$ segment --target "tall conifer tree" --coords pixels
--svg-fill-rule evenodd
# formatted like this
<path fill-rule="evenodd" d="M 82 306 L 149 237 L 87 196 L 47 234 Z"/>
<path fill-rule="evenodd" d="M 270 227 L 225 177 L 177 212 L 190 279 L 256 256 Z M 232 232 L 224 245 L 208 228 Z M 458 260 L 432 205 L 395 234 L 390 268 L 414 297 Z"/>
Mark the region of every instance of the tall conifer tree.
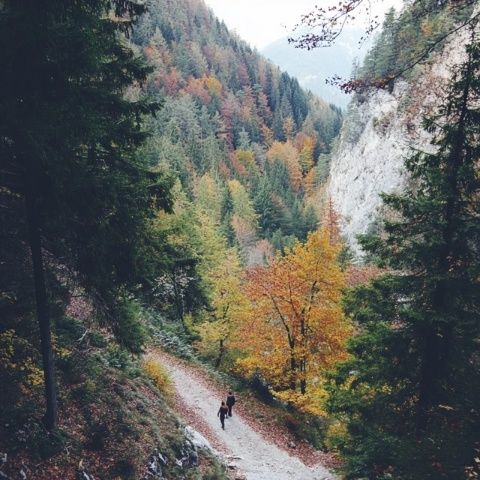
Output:
<path fill-rule="evenodd" d="M 136 282 L 142 266 L 142 249 L 146 248 L 146 228 L 155 206 L 163 203 L 166 198 L 157 178 L 134 154 L 145 135 L 141 126 L 141 116 L 151 110 L 151 105 L 142 100 L 131 102 L 124 97 L 126 87 L 144 80 L 148 69 L 133 54 L 119 32 L 128 28 L 131 18 L 141 10 L 134 1 L 126 0 L 50 1 L 28 0 L 20 2 L 7 0 L 1 3 L 0 28 L 0 61 L 2 68 L 0 79 L 0 186 L 18 210 L 17 219 L 27 225 L 28 236 L 17 239 L 30 247 L 44 370 L 47 411 L 44 422 L 49 429 L 55 426 L 57 413 L 51 331 L 45 270 L 49 266 L 45 259 L 46 250 L 58 262 L 70 265 L 79 275 L 79 279 L 103 298 L 112 300 L 115 288 Z"/>
<path fill-rule="evenodd" d="M 454 71 L 444 103 L 437 116 L 425 120 L 425 128 L 433 134 L 432 153 L 415 153 L 405 163 L 411 178 L 410 187 L 402 195 L 384 195 L 384 202 L 391 210 L 393 220 L 385 221 L 385 235 L 362 239 L 365 249 L 374 255 L 388 272 L 368 285 L 355 289 L 346 299 L 346 311 L 360 324 L 361 332 L 350 344 L 351 360 L 340 366 L 334 382 L 331 410 L 346 420 L 348 437 L 341 447 L 347 459 L 349 478 L 365 477 L 371 479 L 389 478 L 421 480 L 447 478 L 452 480 L 465 478 L 465 469 L 474 464 L 475 450 L 479 448 L 480 410 L 480 183 L 479 173 L 480 143 L 480 45 L 472 35 L 472 42 L 467 48 L 467 60 Z"/>

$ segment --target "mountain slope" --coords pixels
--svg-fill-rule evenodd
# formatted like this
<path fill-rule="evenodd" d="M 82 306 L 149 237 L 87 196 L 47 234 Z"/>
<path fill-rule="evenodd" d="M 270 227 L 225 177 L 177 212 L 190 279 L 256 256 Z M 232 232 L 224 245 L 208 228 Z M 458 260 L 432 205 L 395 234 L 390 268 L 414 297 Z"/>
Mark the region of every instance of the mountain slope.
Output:
<path fill-rule="evenodd" d="M 52 193 L 52 209 L 60 191 L 69 201 L 75 198 L 89 216 L 85 223 L 75 209 L 62 211 L 62 215 L 40 215 L 43 225 L 55 226 L 57 235 L 43 241 L 39 255 L 44 257 L 56 367 L 59 407 L 58 431 L 46 431 L 40 418 L 43 402 L 39 335 L 35 319 L 34 294 L 23 199 L 2 187 L 2 210 L 9 222 L 2 245 L 2 326 L 0 330 L 0 368 L 2 408 L 0 419 L 0 477 L 20 478 L 152 478 L 152 467 L 160 478 L 224 478 L 223 470 L 209 452 L 194 452 L 181 424 L 168 408 L 165 374 L 141 361 L 141 351 L 155 333 L 176 329 L 189 341 L 196 338 L 186 329 L 194 313 L 204 320 L 216 314 L 214 300 L 222 299 L 225 279 L 240 282 L 240 264 L 262 263 L 271 252 L 307 235 L 317 224 L 318 218 L 309 196 L 316 185 L 318 155 L 328 152 L 343 119 L 340 111 L 301 89 L 296 80 L 280 72 L 227 30 L 200 1 L 151 0 L 129 41 L 115 31 L 116 44 L 98 59 L 102 67 L 91 68 L 97 52 L 86 59 L 76 37 L 83 29 L 82 15 L 92 16 L 88 37 L 94 51 L 98 45 L 97 12 L 104 30 L 110 32 L 121 19 L 107 15 L 110 2 L 101 2 L 98 10 L 81 2 L 68 2 L 66 10 L 46 9 L 50 29 L 42 33 L 42 43 L 27 59 L 17 53 L 35 40 L 31 27 L 37 20 L 22 22 L 23 5 L 18 5 L 18 35 L 0 48 L 13 64 L 7 80 L 18 83 L 20 93 L 7 103 L 20 105 L 31 85 L 24 68 L 38 67 L 45 91 L 45 121 L 39 122 L 33 107 L 25 109 L 42 138 L 33 150 L 43 159 L 34 165 L 42 175 L 46 174 L 44 144 L 54 150 L 59 169 L 48 172 L 56 182 L 44 182 L 41 189 Z M 48 101 L 60 71 L 67 101 L 59 103 L 58 111 L 84 118 L 86 97 L 109 113 L 100 117 L 95 109 L 76 132 L 67 150 L 56 149 L 58 117 Z M 152 118 L 146 115 L 148 101 L 138 110 L 131 126 L 135 139 L 125 156 L 111 154 L 111 166 L 104 161 L 126 138 L 130 127 L 124 123 L 130 100 L 143 99 L 144 89 L 161 107 Z M 144 67 L 132 59 L 131 70 L 114 60 L 116 55 L 130 57 L 130 46 L 147 59 L 152 71 L 145 83 L 123 88 Z M 61 235 L 78 242 L 81 261 L 67 255 Z M 108 300 L 87 287 L 89 280 L 109 292 Z M 141 231 L 124 227 L 137 219 L 146 219 Z M 142 127 L 153 133 L 143 147 L 134 149 L 143 137 Z M 96 98 L 96 84 L 108 79 L 108 88 Z M 142 195 L 129 188 L 141 177 Z M 70 189 L 61 179 L 75 179 L 78 189 Z M 61 66 L 64 59 L 78 76 L 71 76 Z M 82 275 L 74 267 L 79 264 L 95 273 Z M 3 148 L 13 146 L 8 133 L 2 137 Z M 95 276 L 97 264 L 106 265 L 100 280 Z M 80 299 L 87 302 L 80 315 L 74 304 Z M 65 51 L 64 39 L 70 39 L 75 48 Z M 170 203 L 169 184 L 175 211 L 166 212 Z M 34 12 L 37 7 L 31 1 L 25 8 Z M 117 280 L 114 261 L 123 275 Z M 32 104 L 40 100 L 33 89 Z M 132 275 L 137 266 L 143 275 Z M 77 14 L 67 16 L 70 6 Z M 74 49 L 79 58 L 69 56 Z"/>
<path fill-rule="evenodd" d="M 132 38 L 153 69 L 146 89 L 164 104 L 152 126 L 155 135 L 148 152 L 154 164 L 160 163 L 161 168 L 180 181 L 181 188 L 189 200 L 198 200 L 199 186 L 203 181 L 207 182 L 220 198 L 207 214 L 223 227 L 222 235 L 227 237 L 231 245 L 239 245 L 248 263 L 262 258 L 253 253 L 259 240 L 265 240 L 275 248 L 291 243 L 294 238 L 305 238 L 307 232 L 314 228 L 318 219 L 313 207 L 307 205 L 307 197 L 314 191 L 318 175 L 317 161 L 320 154 L 329 152 L 332 140 L 338 133 L 341 123 L 341 111 L 300 88 L 297 80 L 280 71 L 227 29 L 200 0 L 173 2 L 169 0 L 151 0 L 147 3 L 148 11 L 140 20 Z"/>

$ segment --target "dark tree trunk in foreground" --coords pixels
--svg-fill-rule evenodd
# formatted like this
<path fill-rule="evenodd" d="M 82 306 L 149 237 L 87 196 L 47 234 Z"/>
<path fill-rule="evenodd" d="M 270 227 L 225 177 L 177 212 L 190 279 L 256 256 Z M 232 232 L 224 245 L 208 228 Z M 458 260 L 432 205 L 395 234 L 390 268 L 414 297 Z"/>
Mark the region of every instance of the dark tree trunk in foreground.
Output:
<path fill-rule="evenodd" d="M 224 353 L 225 352 L 224 341 L 225 340 L 221 339 L 219 341 L 219 350 L 217 358 L 215 362 L 215 368 L 219 368 L 223 359 Z"/>
<path fill-rule="evenodd" d="M 48 430 L 55 428 L 57 420 L 57 399 L 55 379 L 54 361 L 51 338 L 51 330 L 44 271 L 41 247 L 41 240 L 35 199 L 31 193 L 26 193 L 26 205 L 32 263 L 36 302 L 37 318 L 39 326 L 44 377 L 46 404 L 46 412 L 44 418 L 45 425 Z"/>

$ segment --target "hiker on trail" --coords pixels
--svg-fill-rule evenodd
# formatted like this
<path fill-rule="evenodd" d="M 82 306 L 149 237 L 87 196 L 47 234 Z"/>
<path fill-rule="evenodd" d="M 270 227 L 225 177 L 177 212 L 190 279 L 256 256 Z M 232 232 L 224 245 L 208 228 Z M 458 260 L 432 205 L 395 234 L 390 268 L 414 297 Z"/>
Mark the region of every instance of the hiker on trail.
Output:
<path fill-rule="evenodd" d="M 221 425 L 222 425 L 222 429 L 225 429 L 225 418 L 228 413 L 228 408 L 225 403 L 226 402 L 222 401 L 220 408 L 217 414 L 217 417 L 220 417 Z"/>
<path fill-rule="evenodd" d="M 226 404 L 228 408 L 228 416 L 231 417 L 232 417 L 232 409 L 236 402 L 236 401 L 235 397 L 231 391 L 229 391 L 226 402 Z"/>

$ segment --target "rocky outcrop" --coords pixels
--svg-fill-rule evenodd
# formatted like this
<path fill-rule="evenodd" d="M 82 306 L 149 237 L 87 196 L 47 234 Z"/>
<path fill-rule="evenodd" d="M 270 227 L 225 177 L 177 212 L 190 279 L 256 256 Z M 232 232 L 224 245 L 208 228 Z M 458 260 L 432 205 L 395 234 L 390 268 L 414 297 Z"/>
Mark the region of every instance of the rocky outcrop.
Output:
<path fill-rule="evenodd" d="M 408 138 L 402 124 L 404 120 L 397 114 L 402 96 L 407 88 L 403 83 L 391 94 L 385 91 L 374 92 L 360 96 L 351 104 L 340 138 L 339 145 L 332 158 L 330 175 L 329 194 L 341 219 L 342 232 L 351 246 L 357 251 L 356 234 L 365 232 L 375 219 L 381 204 L 379 193 L 386 191 L 390 192 L 401 187 L 404 181 L 402 173 L 403 158 L 408 149 Z"/>
<path fill-rule="evenodd" d="M 174 464 L 179 468 L 186 471 L 190 468 L 199 466 L 198 450 L 205 450 L 213 455 L 217 454 L 213 450 L 208 441 L 199 432 L 188 426 L 184 429 L 185 437 L 184 441 L 178 449 Z M 168 458 L 159 449 L 155 449 L 149 460 L 146 473 L 141 480 L 160 480 L 165 478 L 164 471 L 168 466 Z M 223 458 L 219 460 L 223 463 Z"/>
<path fill-rule="evenodd" d="M 142 480 L 151 480 L 155 479 L 159 480 L 164 478 L 163 473 L 163 467 L 166 467 L 168 465 L 168 461 L 166 457 L 156 448 L 149 460 L 146 474 L 144 475 Z"/>
<path fill-rule="evenodd" d="M 356 95 L 350 106 L 335 150 L 332 156 L 328 193 L 342 219 L 341 224 L 342 231 L 348 242 L 356 253 L 360 253 L 356 235 L 366 233 L 371 225 L 382 213 L 382 201 L 379 194 L 383 192 L 390 193 L 402 188 L 408 179 L 403 171 L 404 158 L 414 149 L 431 150 L 430 137 L 422 128 L 422 118 L 435 110 L 443 97 L 443 88 L 447 79 L 451 77 L 452 67 L 464 59 L 467 32 L 462 32 L 449 40 L 441 52 L 435 54 L 428 65 L 415 75 L 415 80 L 411 82 L 397 81 L 395 87 L 391 93 L 385 90 L 376 90 Z"/>
<path fill-rule="evenodd" d="M 0 480 L 12 480 L 14 479 L 27 480 L 34 477 L 30 477 L 31 471 L 23 461 L 18 469 L 14 468 L 15 472 L 15 476 L 7 475 L 3 470 L 7 465 L 9 458 L 8 454 L 5 452 L 0 452 Z"/>

